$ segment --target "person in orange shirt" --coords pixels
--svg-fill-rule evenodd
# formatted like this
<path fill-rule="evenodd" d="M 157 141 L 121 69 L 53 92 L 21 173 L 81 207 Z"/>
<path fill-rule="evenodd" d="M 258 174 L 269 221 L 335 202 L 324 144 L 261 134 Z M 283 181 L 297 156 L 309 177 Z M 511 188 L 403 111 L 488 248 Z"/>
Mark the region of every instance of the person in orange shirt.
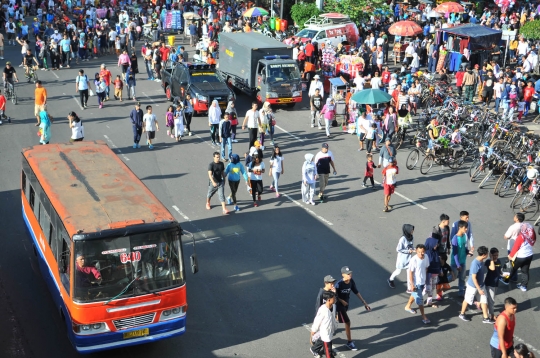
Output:
<path fill-rule="evenodd" d="M 533 98 L 533 96 L 536 92 L 532 81 L 528 81 L 527 85 L 528 86 L 523 89 L 523 96 L 525 103 L 525 113 L 523 114 L 527 115 L 529 110 L 530 110 L 530 106 Z"/>
<path fill-rule="evenodd" d="M 110 71 L 107 68 L 105 64 L 101 64 L 101 69 L 99 73 L 100 76 L 103 76 L 104 79 L 106 84 L 106 96 L 105 100 L 108 101 L 109 99 L 109 87 L 112 81 L 112 75 Z"/>
<path fill-rule="evenodd" d="M 214 64 L 214 65 L 216 64 L 216 60 L 213 58 L 212 54 L 209 53 L 207 56 L 207 64 Z"/>
<path fill-rule="evenodd" d="M 46 90 L 42 85 L 41 79 L 36 82 L 35 97 L 35 111 L 34 111 L 37 121 L 36 127 L 37 126 L 39 126 L 40 122 L 39 116 L 39 112 L 43 110 L 44 111 L 46 110 L 47 100 L 47 92 Z"/>

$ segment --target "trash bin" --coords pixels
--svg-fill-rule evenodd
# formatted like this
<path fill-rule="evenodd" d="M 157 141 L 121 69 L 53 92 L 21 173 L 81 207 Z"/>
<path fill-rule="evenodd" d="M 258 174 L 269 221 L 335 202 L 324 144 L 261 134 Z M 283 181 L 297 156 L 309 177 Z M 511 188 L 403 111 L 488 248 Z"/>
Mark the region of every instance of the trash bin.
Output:
<path fill-rule="evenodd" d="M 170 35 L 169 37 L 168 35 L 168 44 L 169 46 L 174 47 L 175 41 L 175 37 L 174 35 Z"/>
<path fill-rule="evenodd" d="M 271 19 L 270 17 L 269 25 L 270 23 L 270 28 L 271 30 L 275 30 L 275 22 L 276 20 L 273 16 Z"/>
<path fill-rule="evenodd" d="M 280 18 L 277 18 L 276 16 L 275 21 L 275 29 L 276 31 L 280 31 Z"/>

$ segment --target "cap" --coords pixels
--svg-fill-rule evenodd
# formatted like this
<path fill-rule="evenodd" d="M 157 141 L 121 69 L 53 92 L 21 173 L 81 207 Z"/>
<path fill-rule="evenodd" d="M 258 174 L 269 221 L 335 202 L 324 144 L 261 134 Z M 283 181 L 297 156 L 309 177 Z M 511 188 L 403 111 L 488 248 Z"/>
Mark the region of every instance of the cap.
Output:
<path fill-rule="evenodd" d="M 393 163 L 394 161 L 393 157 L 390 157 L 388 160 L 389 163 Z"/>
<path fill-rule="evenodd" d="M 352 273 L 352 270 L 349 270 L 351 269 L 347 266 L 345 266 L 341 268 L 341 273 L 344 274 L 348 274 Z"/>
<path fill-rule="evenodd" d="M 320 79 L 320 76 L 318 75 L 316 75 L 312 78 L 316 79 Z"/>
<path fill-rule="evenodd" d="M 37 21 L 39 19 L 35 18 L 34 17 L 34 21 Z"/>
<path fill-rule="evenodd" d="M 335 282 L 337 280 L 330 275 L 326 275 L 324 278 L 324 282 L 327 283 Z"/>
<path fill-rule="evenodd" d="M 322 148 L 324 148 L 328 149 L 329 147 L 328 143 L 322 143 Z"/>
<path fill-rule="evenodd" d="M 8 61 L 7 60 L 6 65 L 11 65 L 11 63 L 12 62 Z"/>
<path fill-rule="evenodd" d="M 257 147 L 261 146 L 259 141 L 258 140 L 254 142 L 254 146 Z"/>

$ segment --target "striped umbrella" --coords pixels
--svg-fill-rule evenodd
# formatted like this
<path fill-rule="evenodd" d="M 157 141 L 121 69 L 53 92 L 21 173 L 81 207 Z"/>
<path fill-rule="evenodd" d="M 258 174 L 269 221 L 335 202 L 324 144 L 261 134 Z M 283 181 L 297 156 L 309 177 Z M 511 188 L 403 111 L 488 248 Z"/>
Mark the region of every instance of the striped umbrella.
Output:
<path fill-rule="evenodd" d="M 252 17 L 265 16 L 269 14 L 266 10 L 260 7 L 252 7 L 243 13 L 242 17 Z"/>

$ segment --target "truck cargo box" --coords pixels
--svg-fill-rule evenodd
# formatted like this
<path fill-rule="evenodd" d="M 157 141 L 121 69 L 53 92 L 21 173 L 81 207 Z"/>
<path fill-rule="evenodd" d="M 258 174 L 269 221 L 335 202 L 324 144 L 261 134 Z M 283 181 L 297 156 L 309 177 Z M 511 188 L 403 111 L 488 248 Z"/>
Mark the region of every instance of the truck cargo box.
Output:
<path fill-rule="evenodd" d="M 292 58 L 293 47 L 258 33 L 220 33 L 219 60 L 219 70 L 225 74 L 230 74 L 241 78 L 246 82 L 246 86 L 252 88 L 256 88 L 256 67 L 259 61 L 266 56 L 278 55 L 279 56 L 288 56 Z"/>

